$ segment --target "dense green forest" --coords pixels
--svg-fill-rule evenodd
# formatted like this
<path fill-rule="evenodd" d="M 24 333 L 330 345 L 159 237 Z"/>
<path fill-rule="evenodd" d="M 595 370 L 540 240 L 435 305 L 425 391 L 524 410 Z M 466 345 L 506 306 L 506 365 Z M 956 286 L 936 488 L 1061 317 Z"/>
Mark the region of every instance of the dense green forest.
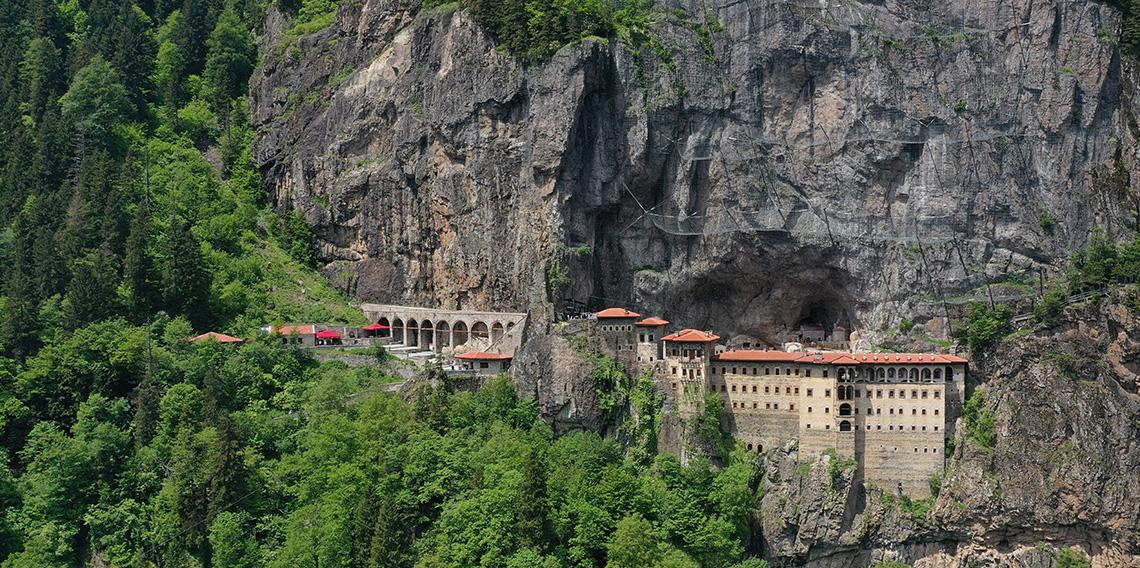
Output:
<path fill-rule="evenodd" d="M 255 41 L 266 4 L 255 0 L 14 0 L 0 3 L 0 136 L 0 305 L 0 564 L 3 568 L 88 566 L 141 567 L 380 567 L 763 566 L 749 540 L 751 515 L 762 478 L 756 455 L 734 450 L 718 468 L 701 459 L 686 465 L 643 444 L 632 451 L 589 432 L 557 437 L 504 378 L 475 393 L 456 393 L 446 381 L 422 389 L 412 404 L 379 388 L 393 380 L 387 369 L 324 363 L 263 337 L 241 346 L 186 343 L 185 337 L 212 328 L 253 338 L 259 325 L 283 321 L 359 321 L 361 316 L 313 270 L 312 237 L 303 219 L 270 210 L 263 180 L 252 162 L 247 84 L 259 58 Z M 515 48 L 540 56 L 571 36 L 630 33 L 601 21 L 577 21 L 575 14 L 603 13 L 628 23 L 637 10 L 612 14 L 608 4 L 563 2 L 549 14 L 569 18 L 554 36 L 535 27 Z M 330 24 L 337 3 L 325 0 L 280 4 L 297 16 L 295 34 Z M 625 375 L 611 368 L 609 387 L 642 394 Z M 647 395 L 640 409 L 655 413 L 656 398 Z"/>

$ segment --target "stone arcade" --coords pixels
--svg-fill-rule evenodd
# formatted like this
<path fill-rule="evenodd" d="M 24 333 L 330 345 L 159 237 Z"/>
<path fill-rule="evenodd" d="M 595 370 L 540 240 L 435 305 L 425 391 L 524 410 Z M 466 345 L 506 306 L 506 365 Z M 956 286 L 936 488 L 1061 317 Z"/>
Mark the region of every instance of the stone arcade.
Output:
<path fill-rule="evenodd" d="M 906 353 L 860 353 L 829 351 L 726 350 L 718 344 L 720 336 L 688 328 L 665 336 L 667 321 L 656 318 L 639 319 L 640 314 L 620 308 L 612 308 L 596 313 L 598 328 L 620 360 L 632 369 L 652 368 L 659 382 L 684 417 L 701 411 L 706 393 L 720 393 L 725 405 L 725 423 L 731 433 L 751 450 L 762 451 L 797 439 L 801 459 L 807 460 L 833 447 L 840 456 L 854 458 L 858 464 L 857 477 L 867 484 L 918 496 L 929 495 L 929 478 L 943 473 L 945 440 L 953 435 L 954 421 L 961 411 L 968 360 L 955 355 Z"/>

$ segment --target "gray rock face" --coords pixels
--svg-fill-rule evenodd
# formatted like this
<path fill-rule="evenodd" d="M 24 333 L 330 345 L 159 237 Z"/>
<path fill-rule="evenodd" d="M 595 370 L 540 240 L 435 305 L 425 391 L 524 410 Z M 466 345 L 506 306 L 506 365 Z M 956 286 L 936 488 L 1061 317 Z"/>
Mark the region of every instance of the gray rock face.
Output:
<path fill-rule="evenodd" d="M 344 4 L 333 29 L 291 39 L 284 18 L 271 10 L 259 68 L 252 84 L 257 157 L 279 207 L 301 210 L 316 232 L 328 274 L 362 300 L 464 309 L 527 310 L 532 337 L 515 363 L 521 391 L 537 393 L 544 415 L 568 430 L 600 425 L 588 364 L 550 327 L 557 300 L 632 307 L 682 325 L 768 339 L 804 320 L 848 323 L 874 342 L 908 317 L 933 336 L 944 336 L 951 307 L 1011 272 L 1023 278 L 988 292 L 1007 297 L 1085 243 L 1094 224 L 1116 233 L 1136 227 L 1137 207 L 1125 189 L 1136 162 L 1135 77 L 1115 46 L 1120 14 L 1100 4 L 1027 0 L 989 2 L 724 2 L 710 13 L 724 28 L 703 23 L 712 4 L 673 0 L 654 26 L 671 53 L 671 63 L 621 44 L 590 40 L 565 48 L 543 65 L 522 67 L 462 11 L 421 11 L 419 0 L 366 0 Z M 1137 327 L 1120 306 L 1082 315 L 1062 331 L 1005 344 L 995 356 L 980 359 L 973 372 L 989 385 L 1000 435 L 992 454 L 961 440 L 933 515 L 920 523 L 834 480 L 823 463 L 802 476 L 790 458 L 771 457 L 768 494 L 758 510 L 768 556 L 778 565 L 847 568 L 895 558 L 926 568 L 973 566 L 1053 567 L 1051 546 L 1082 545 L 1103 566 L 1137 566 L 1138 505 Z M 1070 353 L 1080 365 L 1059 371 L 1053 352 Z M 1109 353 L 1105 364 L 1088 363 L 1089 353 Z"/>
<path fill-rule="evenodd" d="M 1003 273 L 1053 267 L 1099 223 L 1114 231 L 1133 223 L 1135 209 L 1111 174 L 1118 159 L 1126 174 L 1134 168 L 1136 149 L 1129 81 L 1114 42 L 1120 15 L 1098 3 L 1060 4 L 1038 0 L 989 3 L 831 3 L 734 2 L 710 13 L 724 28 L 707 26 L 703 3 L 675 2 L 692 16 L 664 15 L 654 29 L 673 54 L 671 64 L 616 43 L 588 41 L 564 49 L 545 65 L 522 67 L 462 11 L 420 11 L 416 0 L 369 0 L 344 6 L 334 28 L 297 40 L 281 36 L 279 18 L 271 17 L 265 57 L 253 84 L 258 159 L 270 179 L 276 204 L 301 210 L 316 230 L 329 272 L 361 299 L 467 308 L 527 309 L 539 321 L 552 310 L 548 271 L 555 259 L 571 281 L 554 292 L 591 305 L 627 304 L 689 326 L 767 338 L 807 318 L 827 324 L 847 320 L 872 340 L 903 318 L 940 322 L 950 304 Z M 575 245 L 590 246 L 591 255 L 565 253 Z"/>

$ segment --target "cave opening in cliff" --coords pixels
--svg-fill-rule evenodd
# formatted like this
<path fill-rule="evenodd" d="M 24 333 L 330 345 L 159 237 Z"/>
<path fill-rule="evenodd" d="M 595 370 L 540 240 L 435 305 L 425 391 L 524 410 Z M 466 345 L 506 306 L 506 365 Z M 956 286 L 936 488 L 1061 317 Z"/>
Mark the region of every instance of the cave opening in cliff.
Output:
<path fill-rule="evenodd" d="M 789 339 L 808 343 L 834 341 L 847 341 L 847 332 L 850 327 L 848 312 L 844 303 L 835 294 L 825 293 L 808 299 L 803 303 L 797 320 L 790 330 Z"/>

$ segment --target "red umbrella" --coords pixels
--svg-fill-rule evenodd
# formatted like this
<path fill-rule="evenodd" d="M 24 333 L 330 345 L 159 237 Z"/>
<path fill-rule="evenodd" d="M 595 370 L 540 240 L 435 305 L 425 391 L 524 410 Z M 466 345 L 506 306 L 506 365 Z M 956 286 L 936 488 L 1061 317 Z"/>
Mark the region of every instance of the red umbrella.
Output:
<path fill-rule="evenodd" d="M 338 332 L 329 330 L 323 330 L 316 333 L 316 338 L 321 339 L 339 339 L 342 337 Z"/>
<path fill-rule="evenodd" d="M 363 327 L 362 329 L 366 331 L 376 331 L 389 330 L 391 327 L 384 325 L 376 323 L 377 324 L 371 324 Z"/>

